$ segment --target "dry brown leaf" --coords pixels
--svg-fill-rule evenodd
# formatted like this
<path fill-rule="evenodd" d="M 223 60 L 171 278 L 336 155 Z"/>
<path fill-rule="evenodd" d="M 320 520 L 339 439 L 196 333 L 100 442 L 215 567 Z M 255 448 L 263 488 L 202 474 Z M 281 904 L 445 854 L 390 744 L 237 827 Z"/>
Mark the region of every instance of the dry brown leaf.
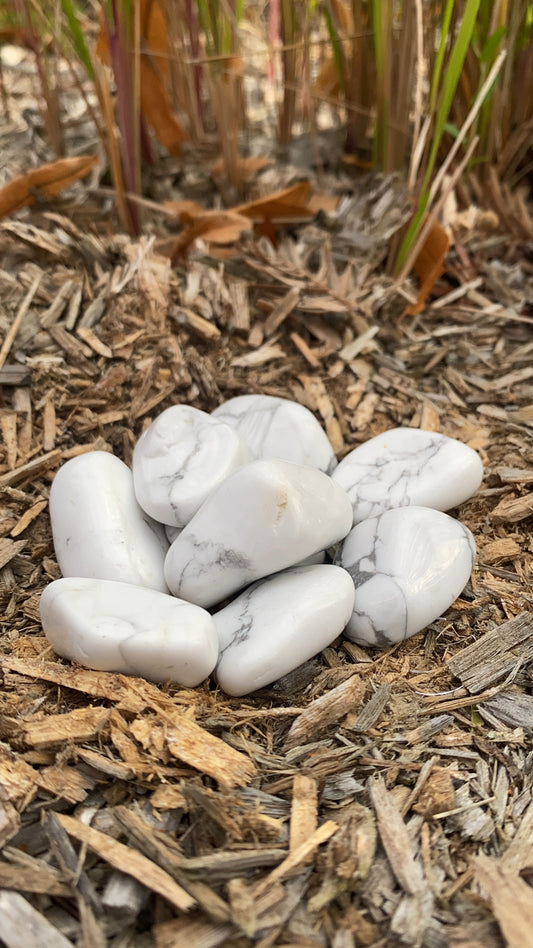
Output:
<path fill-rule="evenodd" d="M 185 130 L 173 112 L 169 95 L 160 75 L 149 57 L 143 53 L 141 57 L 140 70 L 140 87 L 141 109 L 142 114 L 158 139 L 171 155 L 178 156 L 181 150 L 181 146 L 187 137 Z"/>
<path fill-rule="evenodd" d="M 327 214 L 331 214 L 337 209 L 340 199 L 338 195 L 333 195 L 322 193 L 313 193 L 310 197 L 307 203 L 307 206 L 312 213 L 315 214 L 321 211 L 325 212 Z"/>
<path fill-rule="evenodd" d="M 450 242 L 448 234 L 439 223 L 435 221 L 423 245 L 414 262 L 414 269 L 420 281 L 420 286 L 416 301 L 406 309 L 406 315 L 416 315 L 423 310 L 425 303 L 435 284 L 444 271 L 444 263 L 449 247 Z"/>
<path fill-rule="evenodd" d="M 186 224 L 185 228 L 177 238 L 172 249 L 171 258 L 173 265 L 199 236 L 208 243 L 222 246 L 230 244 L 238 240 L 245 231 L 250 230 L 250 220 L 234 211 L 206 211 L 196 216 L 183 212 L 181 218 Z"/>
<path fill-rule="evenodd" d="M 238 240 L 244 232 L 251 229 L 250 220 L 273 240 L 275 237 L 275 224 L 306 219 L 313 215 L 314 211 L 308 207 L 310 188 L 309 182 L 303 181 L 254 201 L 245 203 L 223 211 L 217 210 L 205 211 L 193 201 L 167 202 L 164 207 L 173 211 L 185 226 L 182 232 L 175 241 L 171 251 L 171 259 L 174 264 L 198 237 L 217 247 L 226 246 Z"/>
<path fill-rule="evenodd" d="M 7 183 L 0 191 L 0 218 L 13 213 L 23 207 L 33 204 L 40 194 L 49 199 L 55 196 L 75 181 L 87 175 L 97 162 L 97 155 L 87 155 L 74 158 L 63 158 L 31 170 L 25 174 L 17 176 Z"/>
<path fill-rule="evenodd" d="M 173 111 L 168 90 L 169 64 L 168 34 L 166 12 L 166 0 L 142 0 L 140 14 L 142 52 L 140 59 L 140 104 L 141 114 L 163 146 L 174 156 L 178 156 L 188 135 Z M 96 52 L 101 61 L 110 66 L 111 60 L 107 31 L 102 7 L 100 15 L 100 31 L 96 47 Z"/>
<path fill-rule="evenodd" d="M 291 221 L 314 216 L 308 205 L 311 187 L 309 181 L 302 181 L 256 200 L 239 205 L 232 210 L 237 213 L 245 216 L 255 221 Z"/>
<path fill-rule="evenodd" d="M 190 222 L 197 217 L 206 213 L 206 209 L 193 200 L 174 201 L 170 200 L 163 203 L 164 209 L 175 214 L 178 219 L 183 223 Z"/>
<path fill-rule="evenodd" d="M 238 157 L 237 162 L 237 170 L 243 179 L 247 180 L 270 163 L 270 159 L 264 156 L 258 157 Z M 225 167 L 224 158 L 219 158 L 212 167 L 211 172 L 214 178 L 225 176 Z"/>

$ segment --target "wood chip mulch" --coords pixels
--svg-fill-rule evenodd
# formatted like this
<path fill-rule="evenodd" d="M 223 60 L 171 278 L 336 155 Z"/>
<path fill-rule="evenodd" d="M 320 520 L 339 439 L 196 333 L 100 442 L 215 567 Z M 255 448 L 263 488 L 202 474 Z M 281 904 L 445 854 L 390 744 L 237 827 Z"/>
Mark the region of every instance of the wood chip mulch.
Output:
<path fill-rule="evenodd" d="M 337 231 L 315 221 L 273 245 L 252 239 L 223 262 L 197 252 L 173 271 L 154 237 L 98 236 L 60 209 L 37 208 L 25 218 L 0 224 L 1 431 L 0 474 L 0 667 L 0 941 L 11 947 L 23 931 L 44 948 L 215 946 L 427 946 L 431 948 L 522 948 L 533 943 L 533 694 L 532 540 L 533 488 L 533 261 L 531 246 L 480 226 L 458 231 L 447 274 L 434 301 L 416 318 L 402 316 L 416 290 L 411 283 L 398 287 L 383 274 L 389 234 L 372 230 L 372 206 L 381 222 L 387 211 L 388 182 L 371 181 L 353 198 Z M 47 505 L 51 480 L 62 462 L 87 450 L 110 450 L 130 464 L 134 442 L 163 408 L 180 401 L 209 411 L 233 395 L 252 392 L 285 396 L 307 405 L 322 422 L 339 456 L 386 429 L 403 424 L 441 431 L 478 449 L 487 470 L 481 489 L 454 514 L 470 527 L 479 551 L 471 582 L 446 614 L 414 638 L 385 651 L 367 650 L 342 639 L 276 684 L 244 699 L 229 699 L 209 681 L 193 691 L 75 667 L 60 661 L 48 646 L 39 623 L 39 593 L 59 572 L 53 549 Z"/>

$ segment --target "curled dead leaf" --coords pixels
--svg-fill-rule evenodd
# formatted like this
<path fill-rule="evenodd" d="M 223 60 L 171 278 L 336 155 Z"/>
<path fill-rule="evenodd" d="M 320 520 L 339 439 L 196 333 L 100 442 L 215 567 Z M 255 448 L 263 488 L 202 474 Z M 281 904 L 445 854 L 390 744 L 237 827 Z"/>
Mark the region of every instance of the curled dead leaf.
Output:
<path fill-rule="evenodd" d="M 315 214 L 308 206 L 311 187 L 309 181 L 301 181 L 287 188 L 279 190 L 254 201 L 248 202 L 237 206 L 233 210 L 255 221 L 268 221 L 291 222 L 311 217 Z"/>
<path fill-rule="evenodd" d="M 238 157 L 237 162 L 237 168 L 238 172 L 243 179 L 247 180 L 270 163 L 271 160 L 265 156 L 259 156 L 251 157 Z M 211 174 L 216 178 L 224 176 L 225 172 L 225 166 L 224 159 L 220 158 L 212 165 Z"/>
<path fill-rule="evenodd" d="M 32 205 L 40 194 L 49 199 L 55 196 L 75 181 L 87 175 L 97 162 L 97 155 L 72 158 L 63 158 L 53 162 L 42 165 L 14 178 L 0 189 L 0 218 L 13 213 L 23 207 Z"/>
<path fill-rule="evenodd" d="M 208 243 L 222 246 L 234 243 L 240 238 L 243 233 L 251 229 L 249 219 L 233 210 L 226 211 L 206 211 L 188 219 L 185 211 L 180 219 L 187 224 L 175 241 L 172 249 L 171 258 L 173 264 L 186 252 L 194 241 L 200 237 Z"/>
<path fill-rule="evenodd" d="M 420 281 L 420 286 L 416 301 L 405 310 L 407 315 L 416 315 L 422 311 L 429 295 L 438 279 L 444 271 L 444 263 L 450 244 L 449 236 L 443 227 L 436 221 L 432 227 L 414 262 L 414 269 Z"/>
<path fill-rule="evenodd" d="M 169 74 L 169 55 L 166 10 L 166 0 L 141 0 L 140 11 L 141 36 L 140 79 L 140 106 L 141 114 L 160 142 L 172 155 L 178 156 L 181 150 L 181 146 L 188 136 L 173 110 L 168 90 Z M 100 30 L 96 47 L 96 53 L 100 60 L 107 65 L 111 65 L 108 31 L 105 24 L 104 7 L 102 4 L 99 19 Z"/>

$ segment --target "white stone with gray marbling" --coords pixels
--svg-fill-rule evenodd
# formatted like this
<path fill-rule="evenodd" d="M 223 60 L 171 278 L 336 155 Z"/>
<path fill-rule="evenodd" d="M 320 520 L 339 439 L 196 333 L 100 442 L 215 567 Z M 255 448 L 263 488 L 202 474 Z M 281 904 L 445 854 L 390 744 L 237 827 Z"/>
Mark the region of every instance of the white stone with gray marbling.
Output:
<path fill-rule="evenodd" d="M 346 535 L 351 525 L 351 505 L 345 491 L 329 477 L 317 469 L 279 460 L 257 460 L 242 467 L 228 477 L 208 499 L 170 547 L 165 563 L 165 577 L 170 589 L 175 595 L 206 607 L 213 605 L 257 579 L 291 566 L 339 541 Z"/>
<path fill-rule="evenodd" d="M 352 529 L 338 550 L 335 562 L 346 569 L 352 578 L 355 591 L 354 610 L 345 630 L 347 637 L 362 645 L 389 645 L 414 635 L 445 612 L 465 587 L 472 571 L 475 555 L 475 541 L 468 528 L 444 513 L 428 508 L 413 506 L 390 510 L 361 522 Z"/>
<path fill-rule="evenodd" d="M 206 610 L 155 590 L 110 581 L 81 578 L 64 578 L 51 583 L 42 593 L 40 607 L 43 628 L 50 643 L 58 654 L 89 668 L 139 676 L 158 682 L 174 681 L 185 687 L 195 687 L 212 672 L 218 658 L 218 639 L 213 620 Z"/>
<path fill-rule="evenodd" d="M 342 631 L 352 611 L 354 596 L 353 584 L 347 572 L 332 565 L 316 565 L 290 569 L 261 580 L 251 586 L 236 599 L 213 616 L 219 640 L 220 656 L 216 671 L 216 677 L 221 688 L 230 695 L 239 696 L 255 691 L 289 672 L 330 644 Z"/>
<path fill-rule="evenodd" d="M 135 447 L 133 457 L 133 476 L 137 501 L 150 516 L 162 523 L 178 527 L 186 525 L 212 491 L 234 470 L 249 460 L 248 449 L 236 430 L 229 425 L 196 408 L 185 405 L 175 405 L 162 412 L 141 436 Z"/>
<path fill-rule="evenodd" d="M 62 574 L 66 576 L 106 579 L 148 587 L 168 593 L 163 573 L 164 561 L 168 546 L 163 527 L 151 519 L 138 504 L 135 496 L 131 471 L 119 458 L 106 452 L 95 451 L 80 455 L 66 462 L 58 471 L 52 483 L 49 506 L 55 552 Z"/>
<path fill-rule="evenodd" d="M 254 394 L 234 397 L 216 408 L 212 416 L 226 422 L 237 430 L 248 446 L 251 458 L 277 458 L 308 466 L 330 473 L 336 465 L 336 459 L 326 434 L 313 414 L 304 406 L 284 398 Z"/>
<path fill-rule="evenodd" d="M 483 474 L 482 462 L 475 451 L 461 442 L 438 433 L 411 428 L 396 428 L 378 435 L 352 451 L 341 461 L 332 473 L 332 478 L 347 491 L 352 502 L 354 524 L 392 508 L 414 505 L 429 507 L 444 511 L 459 505 L 471 496 L 480 485 Z"/>

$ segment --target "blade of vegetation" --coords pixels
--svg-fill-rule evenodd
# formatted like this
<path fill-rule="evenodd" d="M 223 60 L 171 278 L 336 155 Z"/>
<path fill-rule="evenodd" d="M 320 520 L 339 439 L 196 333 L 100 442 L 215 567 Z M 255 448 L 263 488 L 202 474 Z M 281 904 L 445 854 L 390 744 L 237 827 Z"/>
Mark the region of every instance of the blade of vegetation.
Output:
<path fill-rule="evenodd" d="M 396 263 L 396 271 L 401 270 L 412 247 L 427 212 L 430 195 L 430 185 L 446 124 L 450 111 L 455 91 L 459 82 L 463 65 L 473 33 L 480 0 L 466 0 L 463 16 L 442 77 L 442 84 L 439 83 L 442 65 L 438 54 L 435 67 L 438 71 L 438 82 L 433 75 L 430 100 L 434 98 L 436 111 L 434 127 L 431 136 L 431 145 L 415 212 L 401 244 Z M 445 10 L 445 23 L 447 24 L 448 7 L 448 3 Z"/>
<path fill-rule="evenodd" d="M 71 0 L 61 0 L 62 9 L 66 19 L 68 28 L 69 36 L 79 60 L 83 65 L 90 79 L 94 80 L 94 71 L 92 62 L 88 47 L 82 30 L 74 4 Z"/>

